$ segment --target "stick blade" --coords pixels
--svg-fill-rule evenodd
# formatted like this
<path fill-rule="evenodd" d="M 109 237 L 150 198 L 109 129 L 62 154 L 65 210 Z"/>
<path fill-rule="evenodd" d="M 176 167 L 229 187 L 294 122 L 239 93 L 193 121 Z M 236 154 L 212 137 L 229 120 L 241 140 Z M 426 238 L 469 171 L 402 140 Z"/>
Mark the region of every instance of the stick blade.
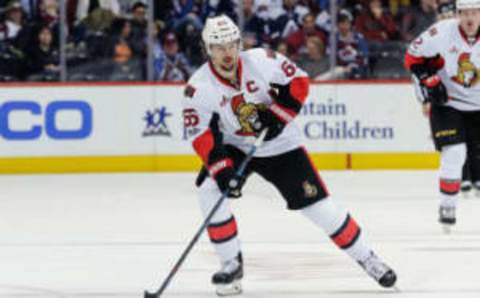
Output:
<path fill-rule="evenodd" d="M 152 293 L 154 294 L 147 292 L 149 291 L 144 291 L 144 298 L 157 298 L 159 297 L 156 293 Z"/>

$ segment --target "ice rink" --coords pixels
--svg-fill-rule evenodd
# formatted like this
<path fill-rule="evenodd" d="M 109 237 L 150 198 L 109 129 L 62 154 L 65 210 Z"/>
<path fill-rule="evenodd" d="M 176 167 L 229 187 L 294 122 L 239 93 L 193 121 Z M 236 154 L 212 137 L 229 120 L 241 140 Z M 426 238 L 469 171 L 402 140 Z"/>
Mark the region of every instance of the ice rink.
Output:
<path fill-rule="evenodd" d="M 400 292 L 382 289 L 365 274 L 358 265 L 336 248 L 325 235 L 300 214 L 285 210 L 283 201 L 276 191 L 256 176 L 252 176 L 245 188 L 243 198 L 233 202 L 243 244 L 246 274 L 243 284 L 245 298 L 319 298 L 323 297 L 474 298 L 480 297 L 480 198 L 461 199 L 458 214 L 458 223 L 451 235 L 443 234 L 437 220 L 437 180 L 435 171 L 327 171 L 321 173 L 336 201 L 351 211 L 363 228 L 376 251 L 398 272 Z M 26 297 L 41 298 L 89 297 L 110 298 L 142 297 L 144 289 L 156 290 L 201 222 L 194 184 L 194 174 L 148 174 L 137 174 L 0 176 L 0 298 Z M 179 272 L 163 297 L 215 297 L 209 278 L 219 265 L 207 239 L 203 237 Z"/>

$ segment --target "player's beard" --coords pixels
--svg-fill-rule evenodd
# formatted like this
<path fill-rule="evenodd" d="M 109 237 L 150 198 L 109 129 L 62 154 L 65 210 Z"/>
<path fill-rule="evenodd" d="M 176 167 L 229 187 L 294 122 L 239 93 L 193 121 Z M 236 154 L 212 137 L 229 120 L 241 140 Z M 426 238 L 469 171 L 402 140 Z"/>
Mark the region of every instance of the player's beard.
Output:
<path fill-rule="evenodd" d="M 222 64 L 220 64 L 220 66 L 224 72 L 226 72 L 230 73 L 234 71 L 235 70 L 235 66 L 234 59 L 233 57 L 228 56 L 222 59 Z"/>
<path fill-rule="evenodd" d="M 225 78 L 231 80 L 235 80 L 236 78 L 236 74 L 237 68 L 238 58 L 236 59 L 232 57 L 224 57 L 221 62 L 219 62 L 216 68 L 220 75 Z"/>

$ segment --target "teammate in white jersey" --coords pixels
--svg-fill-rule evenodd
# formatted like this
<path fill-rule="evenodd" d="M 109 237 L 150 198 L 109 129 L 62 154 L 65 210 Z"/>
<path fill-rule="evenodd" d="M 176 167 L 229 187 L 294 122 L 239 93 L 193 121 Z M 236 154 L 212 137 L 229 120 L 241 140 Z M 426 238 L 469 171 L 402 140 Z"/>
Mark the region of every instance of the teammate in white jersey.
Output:
<path fill-rule="evenodd" d="M 456 207 L 462 173 L 462 167 L 468 154 L 470 160 L 474 162 L 480 158 L 480 6 L 480 0 L 456 0 L 457 18 L 440 21 L 434 25 L 412 42 L 407 52 L 405 64 L 411 70 L 418 89 L 421 93 L 424 100 L 431 103 L 430 123 L 436 148 L 441 152 L 440 181 L 440 196 L 439 221 L 448 228 L 456 223 Z"/>
<path fill-rule="evenodd" d="M 282 55 L 262 49 L 257 49 L 241 52 L 241 36 L 238 28 L 226 15 L 207 19 L 202 36 L 210 60 L 200 68 L 188 82 L 183 103 L 185 131 L 195 150 L 205 165 L 197 179 L 201 209 L 206 216 L 224 191 L 228 191 L 229 197 L 241 197 L 241 188 L 246 179 L 237 183 L 239 187 L 229 188 L 230 182 L 235 179 L 234 170 L 244 158 L 253 138 L 267 127 L 268 131 L 265 141 L 247 167 L 246 174 L 257 173 L 276 188 L 285 200 L 289 209 L 298 210 L 327 233 L 336 245 L 342 249 L 361 265 L 369 275 L 385 287 L 392 287 L 397 279 L 395 273 L 377 257 L 365 242 L 363 234 L 353 217 L 337 206 L 329 196 L 326 188 L 301 144 L 300 131 L 293 121 L 308 97 L 309 83 L 307 74 Z M 218 295 L 237 294 L 241 292 L 240 280 L 243 276 L 243 263 L 236 222 L 228 200 L 217 211 L 208 228 L 208 235 L 221 261 L 221 269 L 213 275 L 212 282 L 217 286 Z"/>

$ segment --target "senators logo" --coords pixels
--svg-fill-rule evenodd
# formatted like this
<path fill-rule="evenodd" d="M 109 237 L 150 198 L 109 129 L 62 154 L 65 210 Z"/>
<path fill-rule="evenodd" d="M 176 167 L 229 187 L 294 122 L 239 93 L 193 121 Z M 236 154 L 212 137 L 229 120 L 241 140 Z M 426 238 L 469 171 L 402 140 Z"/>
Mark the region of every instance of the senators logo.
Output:
<path fill-rule="evenodd" d="M 252 127 L 252 123 L 256 121 L 258 117 L 257 111 L 260 110 L 266 109 L 266 105 L 262 104 L 247 103 L 244 98 L 242 93 L 233 97 L 231 101 L 231 106 L 232 110 L 236 116 L 241 128 L 235 132 L 237 135 L 246 136 L 254 136 L 255 133 Z"/>
<path fill-rule="evenodd" d="M 450 78 L 455 82 L 467 88 L 471 87 L 479 83 L 480 79 L 480 69 L 476 68 L 476 66 L 471 62 L 470 57 L 470 53 L 462 53 L 458 59 L 458 68 L 457 75 Z"/>

